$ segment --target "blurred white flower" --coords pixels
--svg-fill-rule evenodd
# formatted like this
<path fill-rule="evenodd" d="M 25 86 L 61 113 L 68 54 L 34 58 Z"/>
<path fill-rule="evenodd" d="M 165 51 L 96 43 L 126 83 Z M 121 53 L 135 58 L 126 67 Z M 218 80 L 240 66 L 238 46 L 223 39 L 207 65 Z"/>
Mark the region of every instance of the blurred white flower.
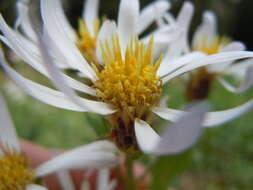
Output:
<path fill-rule="evenodd" d="M 14 126 L 9 115 L 4 100 L 0 95 L 0 118 L 1 122 L 0 127 L 0 144 L 1 142 L 0 151 L 0 177 L 1 181 L 0 185 L 0 189 L 9 189 L 32 190 L 42 190 L 47 189 L 41 186 L 35 184 L 36 178 L 42 177 L 51 173 L 63 170 L 73 169 L 90 168 L 106 168 L 115 166 L 117 164 L 116 147 L 111 143 L 107 141 L 99 141 L 86 145 L 80 147 L 63 153 L 56 157 L 42 164 L 35 169 L 30 168 L 29 165 L 28 158 L 22 153 L 16 131 Z"/>
<path fill-rule="evenodd" d="M 226 52 L 207 56 L 206 54 L 199 52 L 190 53 L 175 59 L 168 60 L 167 57 L 154 61 L 153 56 L 153 38 L 149 38 L 147 46 L 136 37 L 139 25 L 139 0 L 122 0 L 120 4 L 118 20 L 117 24 L 113 21 L 105 21 L 102 25 L 97 38 L 100 46 L 96 48 L 96 55 L 99 65 L 87 61 L 78 48 L 69 28 L 58 0 L 53 1 L 49 0 L 41 0 L 41 11 L 44 29 L 43 36 L 39 36 L 35 40 L 37 45 L 8 26 L 2 17 L 0 17 L 0 28 L 3 33 L 1 40 L 5 43 L 28 64 L 36 70 L 49 78 L 59 91 L 34 82 L 24 77 L 11 68 L 7 63 L 2 52 L 0 55 L 2 66 L 11 79 L 27 93 L 45 103 L 53 106 L 65 109 L 82 112 L 92 112 L 104 115 L 112 127 L 111 137 L 122 150 L 127 151 L 133 151 L 137 149 L 137 141 L 140 142 L 140 138 L 145 136 L 137 135 L 136 127 L 145 125 L 144 130 L 153 131 L 153 129 L 145 122 L 150 114 L 156 114 L 161 117 L 168 120 L 175 121 L 182 115 L 182 111 L 158 107 L 159 104 L 162 86 L 174 78 L 201 67 L 240 59 L 253 57 L 253 52 L 242 51 Z M 231 120 L 253 107 L 253 100 L 237 109 L 217 112 L 211 112 L 206 114 L 204 123 L 206 127 L 224 123 L 224 115 Z M 81 72 L 89 82 L 88 84 L 76 80 L 70 77 L 57 68 L 59 62 L 71 66 Z M 201 130 L 197 124 L 192 132 L 182 133 L 188 136 L 189 141 L 182 141 L 183 146 L 176 151 L 180 152 L 195 142 Z M 189 14 L 181 14 L 180 20 L 188 19 Z M 82 92 L 90 96 L 79 96 L 74 90 Z M 183 10 L 187 12 L 187 7 L 191 7 L 189 3 Z M 169 150 L 162 153 L 176 153 Z"/>

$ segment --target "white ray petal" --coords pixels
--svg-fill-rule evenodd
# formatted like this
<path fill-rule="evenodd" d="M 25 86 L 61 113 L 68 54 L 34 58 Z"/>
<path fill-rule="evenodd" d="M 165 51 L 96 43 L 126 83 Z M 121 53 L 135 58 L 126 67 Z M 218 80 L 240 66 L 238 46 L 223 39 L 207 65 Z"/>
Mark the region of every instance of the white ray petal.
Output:
<path fill-rule="evenodd" d="M 48 189 L 44 187 L 39 185 L 33 184 L 29 184 L 31 185 L 27 185 L 25 189 L 26 190 L 46 190 Z"/>
<path fill-rule="evenodd" d="M 168 1 L 164 0 L 158 0 L 143 8 L 145 9 L 141 10 L 139 19 L 138 24 L 138 29 L 137 33 L 139 34 L 143 32 L 149 26 L 155 21 L 160 19 L 160 18 L 164 16 L 164 14 L 168 11 L 170 7 L 170 3 Z"/>
<path fill-rule="evenodd" d="M 115 22 L 113 21 L 106 20 L 102 25 L 97 38 L 96 47 L 96 54 L 98 59 L 100 63 L 103 63 L 103 58 L 101 48 L 101 43 L 103 44 L 107 41 L 109 44 L 111 48 L 112 46 L 112 37 L 115 37 L 117 33 L 117 27 Z"/>
<path fill-rule="evenodd" d="M 225 46 L 221 49 L 222 52 L 233 51 L 242 51 L 246 50 L 246 47 L 244 43 L 239 41 L 234 41 Z"/>
<path fill-rule="evenodd" d="M 182 152 L 189 148 L 196 143 L 199 138 L 201 134 L 202 130 L 201 124 L 202 124 L 204 117 L 205 112 L 206 114 L 207 108 L 207 104 L 201 104 L 191 109 L 185 114 L 178 118 L 176 122 L 166 129 L 165 129 L 160 138 L 157 134 L 148 124 L 143 121 L 136 121 L 135 126 L 137 142 L 142 150 L 148 153 L 160 155 L 177 154 Z"/>
<path fill-rule="evenodd" d="M 249 67 L 249 66 L 253 64 L 253 59 L 248 59 L 244 61 L 240 61 L 240 62 L 235 64 L 231 64 L 227 69 L 223 71 L 224 73 L 225 74 L 230 75 L 241 81 L 245 78 L 246 73 Z"/>
<path fill-rule="evenodd" d="M 1 94 L 0 95 L 0 134 L 0 143 L 3 143 L 3 146 L 11 150 L 17 151 L 20 152 L 20 147 L 16 131 L 15 127 L 12 121 L 8 111 L 7 106 Z"/>
<path fill-rule="evenodd" d="M 236 87 L 231 84 L 224 79 L 223 78 L 219 78 L 220 83 L 228 90 L 234 93 L 241 93 L 246 91 L 252 87 L 253 83 L 253 63 L 252 61 L 252 65 L 250 65 L 247 69 L 247 70 L 245 74 L 243 82 L 241 83 L 239 87 Z"/>
<path fill-rule="evenodd" d="M 246 103 L 241 105 L 234 108 L 221 111 L 218 111 L 208 112 L 205 117 L 203 125 L 205 127 L 213 127 L 224 124 L 225 123 L 233 120 L 239 117 L 243 114 L 252 109 L 253 107 L 253 100 L 251 100 Z M 183 111 L 174 109 L 166 108 L 154 108 L 152 111 L 159 116 L 164 119 L 174 122 L 183 114 L 186 113 Z"/>
<path fill-rule="evenodd" d="M 163 83 L 165 83 L 172 79 L 173 78 L 182 74 L 203 66 L 225 62 L 230 62 L 240 59 L 248 58 L 252 58 L 253 56 L 253 52 L 247 51 L 236 51 L 232 52 L 224 52 L 207 56 L 206 57 L 194 62 L 192 62 L 179 69 L 172 73 L 168 75 L 162 79 Z"/>
<path fill-rule="evenodd" d="M 190 2 L 185 2 L 176 20 L 177 25 L 176 26 L 174 33 L 179 35 L 175 42 L 170 45 L 170 47 L 166 53 L 166 55 L 167 55 L 173 58 L 176 57 L 180 56 L 182 53 L 186 53 L 190 52 L 189 47 L 188 36 L 189 26 L 193 16 L 194 11 L 194 7 L 192 3 Z"/>
<path fill-rule="evenodd" d="M 183 5 L 182 9 L 181 9 L 177 18 L 177 22 L 179 26 L 184 28 L 188 30 L 190 24 L 194 11 L 194 7 L 192 3 L 190 2 L 185 2 Z"/>
<path fill-rule="evenodd" d="M 28 7 L 27 3 L 20 1 L 18 1 L 16 5 L 17 6 L 18 16 L 17 23 L 15 24 L 17 29 L 18 25 L 20 25 L 21 29 L 27 37 L 34 41 L 36 41 L 36 36 L 33 29 L 31 25 L 31 22 L 29 16 Z"/>
<path fill-rule="evenodd" d="M 186 54 L 173 60 L 170 60 L 170 57 L 165 57 L 162 62 L 158 70 L 158 75 L 161 77 L 168 75 L 168 74 L 177 69 L 185 65 L 203 58 L 206 56 L 204 53 L 200 52 L 191 52 L 193 53 Z"/>
<path fill-rule="evenodd" d="M 98 172 L 97 186 L 97 190 L 110 190 L 109 188 L 109 184 L 110 178 L 109 180 L 110 175 L 109 177 L 110 174 L 109 171 L 110 173 L 109 169 L 105 168 L 106 169 L 100 169 Z"/>
<path fill-rule="evenodd" d="M 92 144 L 82 146 L 64 153 L 46 162 L 40 166 L 36 169 L 36 175 L 39 176 L 44 176 L 54 172 L 65 170 L 73 169 L 92 168 L 97 168 L 112 167 L 116 165 L 117 163 L 116 148 L 113 144 L 108 141 L 97 141 L 99 142 L 90 143 Z"/>
<path fill-rule="evenodd" d="M 88 102 L 86 103 L 82 101 L 81 100 L 75 92 L 70 88 L 69 88 L 68 84 L 65 80 L 62 73 L 56 67 L 53 62 L 51 57 L 48 52 L 47 49 L 46 41 L 48 40 L 46 32 L 42 38 L 43 39 L 38 39 L 41 52 L 42 60 L 44 61 L 42 61 L 46 68 L 48 72 L 52 79 L 52 81 L 57 88 L 61 91 L 73 102 L 81 107 L 85 110 L 87 110 L 91 112 L 99 113 L 101 110 L 101 108 L 95 107 Z M 109 106 L 108 107 L 107 109 L 110 110 Z M 113 109 L 111 109 L 112 113 L 113 111 Z"/>
<path fill-rule="evenodd" d="M 62 171 L 60 171 L 56 173 L 58 179 L 63 190 L 75 190 L 75 187 L 72 179 L 69 172 L 64 170 Z"/>
<path fill-rule="evenodd" d="M 86 25 L 87 25 L 89 32 L 93 35 L 91 36 L 95 36 L 94 26 L 94 22 L 98 19 L 99 1 L 100 0 L 86 0 L 83 11 L 83 20 L 84 20 Z"/>
<path fill-rule="evenodd" d="M 8 46 L 21 58 L 28 64 L 36 70 L 46 76 L 49 77 L 49 76 L 45 68 L 41 65 L 43 63 L 42 62 L 38 47 L 33 43 L 23 37 L 23 36 L 16 32 L 11 29 L 6 23 L 2 17 L 1 15 L 0 17 L 0 29 L 1 29 L 5 36 L 6 37 L 4 37 L 0 35 L 0 39 Z M 88 86 L 78 81 L 77 81 L 66 75 L 64 75 L 64 78 L 68 81 L 70 86 L 75 89 L 79 91 L 84 92 L 91 95 L 96 95 L 95 91 Z M 56 65 L 57 64 L 58 60 L 55 60 Z"/>
<path fill-rule="evenodd" d="M 159 142 L 161 140 L 159 135 L 152 129 L 149 124 L 142 120 L 138 119 L 136 119 L 135 122 L 135 133 L 138 144 L 141 150 L 147 153 L 152 153 Z"/>
<path fill-rule="evenodd" d="M 135 37 L 137 31 L 139 16 L 139 0 L 121 0 L 119 9 L 118 20 L 118 32 L 121 45 L 121 46 L 123 50 L 123 55 L 124 53 L 127 45 L 130 41 L 131 37 Z"/>
<path fill-rule="evenodd" d="M 79 106 L 78 106 L 72 102 L 62 93 L 39 84 L 25 78 L 19 74 L 10 67 L 6 63 L 2 56 L 1 57 L 1 65 L 5 71 L 14 82 L 29 95 L 49 105 L 64 109 L 82 112 L 87 112 L 87 110 L 85 110 Z M 82 98 L 80 98 L 80 102 L 81 101 L 85 104 L 89 104 L 99 109 L 100 114 L 107 114 L 105 115 L 112 113 L 111 109 L 107 107 L 109 106 L 108 105 L 103 103 L 89 100 Z"/>
<path fill-rule="evenodd" d="M 212 42 L 215 37 L 217 34 L 217 20 L 216 16 L 213 12 L 209 11 L 206 11 L 203 15 L 202 23 L 196 31 L 193 38 L 193 47 L 197 46 L 202 40 L 207 40 L 208 44 L 207 45 Z"/>
<path fill-rule="evenodd" d="M 96 80 L 96 75 L 92 68 L 91 67 L 84 58 L 81 53 L 77 47 L 75 43 L 75 39 L 76 38 L 72 39 L 73 37 L 70 33 L 69 29 L 66 29 L 69 27 L 66 27 L 67 23 L 65 18 L 63 12 L 60 2 L 60 0 L 41 0 L 41 11 L 42 17 L 44 24 L 45 29 L 48 33 L 49 34 L 51 39 L 56 46 L 57 46 L 59 50 L 67 61 L 68 64 L 72 67 L 78 70 L 91 80 Z"/>

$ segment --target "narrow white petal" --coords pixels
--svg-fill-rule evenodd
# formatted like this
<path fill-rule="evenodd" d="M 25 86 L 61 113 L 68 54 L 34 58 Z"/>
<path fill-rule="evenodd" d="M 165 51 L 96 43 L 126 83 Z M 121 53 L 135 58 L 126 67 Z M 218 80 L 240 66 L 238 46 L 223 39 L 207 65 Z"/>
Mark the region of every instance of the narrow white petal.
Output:
<path fill-rule="evenodd" d="M 168 74 L 177 69 L 185 65 L 198 60 L 201 59 L 206 56 L 204 53 L 200 52 L 194 52 L 192 53 L 186 54 L 180 57 L 175 59 L 176 60 L 170 60 L 170 57 L 165 57 L 160 66 L 158 70 L 158 75 L 161 77 L 168 75 Z"/>
<path fill-rule="evenodd" d="M 207 127 L 212 127 L 216 126 L 221 125 L 228 122 L 233 120 L 239 117 L 243 114 L 245 113 L 253 108 L 253 100 L 251 100 L 246 103 L 241 105 L 234 108 L 221 111 L 211 112 L 207 114 L 204 122 L 204 126 Z"/>
<path fill-rule="evenodd" d="M 197 46 L 199 42 L 200 42 L 203 40 L 207 40 L 208 43 L 211 43 L 217 34 L 217 20 L 216 16 L 213 12 L 209 11 L 206 11 L 203 16 L 202 22 L 198 29 L 196 31 L 193 38 L 193 46 Z"/>
<path fill-rule="evenodd" d="M 253 108 L 253 100 L 251 100 L 246 103 L 241 105 L 234 108 L 221 111 L 208 112 L 205 117 L 203 125 L 205 127 L 212 127 L 224 124 L 225 123 L 235 119 L 239 117 L 246 112 Z M 162 118 L 170 121 L 175 122 L 180 116 L 186 112 L 183 111 L 174 109 L 166 108 L 155 108 L 154 107 L 153 112 Z"/>
<path fill-rule="evenodd" d="M 202 131 L 202 127 L 201 127 L 205 114 L 207 110 L 207 104 L 201 104 L 191 109 L 186 113 L 182 114 L 179 118 L 177 118 L 175 123 L 171 126 L 165 129 L 160 138 L 157 134 L 148 124 L 143 121 L 139 121 L 135 122 L 135 128 L 137 141 L 140 147 L 144 152 L 154 154 L 160 155 L 177 154 L 182 152 L 189 148 L 196 143 L 200 136 Z"/>
<path fill-rule="evenodd" d="M 139 146 L 142 151 L 148 153 L 152 153 L 154 150 L 156 146 L 159 142 L 160 141 L 160 137 L 149 124 L 142 120 L 138 119 L 136 119 L 135 122 L 135 133 L 137 141 Z"/>
<path fill-rule="evenodd" d="M 137 33 L 137 29 L 139 17 L 139 0 L 121 0 L 119 9 L 118 20 L 118 30 L 120 41 L 123 51 L 124 53 L 127 44 L 130 42 L 131 37 L 135 37 L 136 33 Z"/>
<path fill-rule="evenodd" d="M 136 33 L 140 34 L 141 33 L 155 21 L 160 19 L 160 18 L 164 16 L 164 14 L 168 11 L 170 7 L 170 3 L 168 1 L 164 0 L 159 0 L 152 3 L 146 7 L 142 10 L 141 11 L 138 23 L 138 32 Z"/>
<path fill-rule="evenodd" d="M 75 190 L 75 187 L 72 179 L 68 171 L 62 170 L 64 171 L 60 171 L 56 173 L 57 176 L 61 186 L 63 190 Z"/>
<path fill-rule="evenodd" d="M 39 185 L 33 184 L 29 184 L 31 185 L 27 185 L 25 189 L 26 190 L 46 190 L 48 189 L 44 187 Z"/>
<path fill-rule="evenodd" d="M 231 84 L 224 79 L 223 78 L 219 78 L 220 83 L 228 90 L 234 93 L 241 93 L 246 91 L 252 87 L 253 83 L 253 61 L 252 63 L 247 69 L 245 74 L 244 79 L 240 85 L 239 87 L 236 87 Z"/>
<path fill-rule="evenodd" d="M 117 33 L 117 27 L 115 22 L 113 21 L 106 20 L 102 25 L 100 30 L 98 36 L 96 44 L 96 53 L 98 60 L 99 58 L 100 63 L 103 63 L 103 60 L 101 48 L 101 43 L 103 44 L 107 41 L 109 44 L 111 48 L 112 46 L 112 37 L 115 37 Z"/>
<path fill-rule="evenodd" d="M 194 62 L 192 62 L 179 69 L 172 73 L 168 75 L 162 79 L 163 83 L 165 83 L 172 79 L 173 78 L 182 74 L 203 66 L 225 62 L 230 62 L 240 59 L 248 58 L 252 58 L 253 56 L 253 52 L 247 51 L 236 51 L 232 52 L 224 52 L 216 54 L 211 55 Z"/>
<path fill-rule="evenodd" d="M 7 146 L 6 147 L 16 151 L 20 152 L 20 147 L 17 136 L 15 127 L 12 121 L 8 111 L 7 106 L 1 94 L 0 95 L 0 134 L 0 143 L 3 143 L 3 146 Z"/>
<path fill-rule="evenodd" d="M 246 50 L 246 47 L 244 43 L 239 41 L 234 41 L 230 43 L 224 47 L 223 47 L 221 51 L 225 52 L 230 51 L 242 51 Z"/>
<path fill-rule="evenodd" d="M 110 170 L 106 168 L 104 169 L 100 169 L 98 172 L 97 186 L 97 190 L 110 190 L 109 188 L 110 174 Z"/>
<path fill-rule="evenodd" d="M 72 169 L 93 168 L 97 168 L 112 167 L 116 165 L 117 164 L 116 147 L 111 143 L 107 141 L 97 141 L 99 142 L 91 143 L 92 144 L 82 146 L 64 153 L 48 161 L 40 166 L 36 169 L 36 175 L 39 176 L 43 176 L 59 171 Z"/>
<path fill-rule="evenodd" d="M 72 67 L 78 70 L 91 80 L 95 80 L 96 79 L 96 75 L 92 68 L 91 67 L 84 58 L 81 53 L 77 47 L 75 43 L 75 37 L 74 35 L 74 39 L 69 30 L 66 23 L 67 23 L 65 18 L 64 17 L 63 11 L 60 2 L 60 0 L 42 0 L 41 3 L 41 11 L 42 17 L 44 24 L 45 29 L 48 33 L 49 34 L 51 39 L 56 46 L 57 46 L 59 50 L 67 61 L 68 64 Z"/>
<path fill-rule="evenodd" d="M 187 29 L 187 32 L 194 12 L 194 7 L 192 3 L 190 2 L 185 2 L 183 5 L 183 6 L 177 18 L 177 22 L 179 26 Z"/>
<path fill-rule="evenodd" d="M 99 4 L 99 0 L 86 0 L 85 5 L 83 12 L 83 19 L 85 22 L 88 28 L 90 33 L 94 36 L 95 36 L 94 25 L 94 23 L 98 17 Z"/>
<path fill-rule="evenodd" d="M 76 38 L 75 33 L 73 29 L 67 19 L 64 12 L 61 2 L 61 0 L 53 0 L 55 1 L 47 0 L 41 0 L 41 11 L 43 19 L 43 20 L 45 23 L 45 25 L 52 24 L 58 24 L 54 26 L 57 27 L 61 27 L 61 30 L 57 31 L 58 33 L 56 34 L 66 37 L 66 38 L 72 40 L 74 43 Z M 47 22 L 50 20 L 48 20 L 51 15 L 51 18 L 52 22 Z M 58 22 L 56 23 L 53 22 L 56 21 L 56 18 Z M 49 12 L 52 11 L 52 13 Z M 48 27 L 50 26 L 45 26 Z"/>
<path fill-rule="evenodd" d="M 82 112 L 86 112 L 87 111 L 73 103 L 62 93 L 39 84 L 25 78 L 16 72 L 10 67 L 6 63 L 2 56 L 0 57 L 2 61 L 0 61 L 2 66 L 5 71 L 14 82 L 28 94 L 33 97 L 49 105 L 64 109 Z M 80 102 L 81 101 L 85 104 L 89 104 L 99 109 L 100 114 L 108 114 L 112 113 L 111 109 L 107 106 L 109 105 L 103 103 L 89 100 L 82 98 L 80 98 Z"/>
<path fill-rule="evenodd" d="M 41 53 L 42 59 L 44 61 L 42 61 L 46 68 L 48 72 L 52 79 L 53 84 L 60 90 L 72 101 L 77 105 L 78 105 L 84 109 L 85 110 L 87 110 L 91 112 L 100 112 L 101 110 L 101 108 L 95 107 L 88 102 L 86 103 L 83 102 L 74 91 L 70 88 L 69 88 L 68 84 L 65 80 L 62 73 L 58 70 L 54 64 L 52 59 L 48 51 L 47 50 L 46 42 L 48 39 L 46 33 L 45 34 L 42 38 L 43 39 L 38 38 Z M 108 105 L 108 110 L 110 109 Z M 112 108 L 111 111 L 113 112 Z"/>
<path fill-rule="evenodd" d="M 18 1 L 16 5 L 17 5 L 18 17 L 18 22 L 20 22 L 15 24 L 17 25 L 16 28 L 20 24 L 21 29 L 27 37 L 34 41 L 36 41 L 36 36 L 31 24 L 30 17 L 29 19 L 28 5 L 25 3 L 21 1 Z"/>
<path fill-rule="evenodd" d="M 1 40 L 8 46 L 21 58 L 28 64 L 36 70 L 44 75 L 48 77 L 50 77 L 42 64 L 42 62 L 38 47 L 33 43 L 26 39 L 21 35 L 15 31 L 12 30 L 6 23 L 2 17 L 1 15 L 0 18 L 0 29 L 1 29 L 5 36 L 6 37 L 0 36 Z M 88 86 L 82 83 L 77 81 L 66 75 L 64 75 L 64 78 L 68 81 L 70 86 L 75 89 L 79 91 L 84 92 L 91 95 L 96 95 L 95 91 Z M 56 65 L 58 61 L 54 59 Z"/>
<path fill-rule="evenodd" d="M 246 59 L 248 60 L 241 61 L 238 63 L 229 65 L 229 66 L 226 70 L 222 71 L 225 73 L 223 74 L 231 75 L 240 81 L 244 80 L 246 73 L 250 65 L 251 66 L 253 63 L 253 59 Z"/>

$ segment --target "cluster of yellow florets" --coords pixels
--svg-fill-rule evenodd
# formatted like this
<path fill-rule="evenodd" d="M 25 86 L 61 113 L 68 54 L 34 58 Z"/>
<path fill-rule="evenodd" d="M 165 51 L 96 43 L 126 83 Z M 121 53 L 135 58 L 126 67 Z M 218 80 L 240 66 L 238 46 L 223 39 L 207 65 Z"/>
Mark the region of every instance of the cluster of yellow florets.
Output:
<path fill-rule="evenodd" d="M 34 176 L 32 172 L 29 168 L 28 166 L 28 162 L 25 156 L 21 154 L 18 153 L 6 152 L 3 157 L 0 158 L 0 190 L 24 190 L 26 186 L 33 183 L 34 181 Z"/>
<path fill-rule="evenodd" d="M 130 45 L 126 49 L 125 56 L 122 56 L 120 44 L 117 36 L 112 39 L 112 49 L 107 41 L 105 45 L 101 45 L 102 52 L 104 63 L 104 68 L 100 71 L 96 68 L 97 75 L 99 79 L 95 83 L 95 87 L 97 91 L 97 94 L 103 101 L 111 104 L 120 110 L 125 110 L 126 108 L 128 112 L 132 114 L 137 114 L 142 112 L 142 109 L 153 106 L 158 100 L 160 96 L 161 90 L 161 81 L 157 75 L 157 71 L 160 65 L 161 59 L 154 64 L 152 54 L 152 49 L 153 39 L 151 39 L 147 48 L 145 48 L 143 43 L 141 43 L 137 40 L 133 41 L 132 39 Z"/>
<path fill-rule="evenodd" d="M 204 37 L 198 40 L 196 44 L 194 44 L 193 50 L 203 52 L 209 55 L 211 55 L 217 53 L 226 45 L 230 42 L 230 39 L 226 37 L 218 36 L 217 36 L 211 41 L 206 37 Z"/>

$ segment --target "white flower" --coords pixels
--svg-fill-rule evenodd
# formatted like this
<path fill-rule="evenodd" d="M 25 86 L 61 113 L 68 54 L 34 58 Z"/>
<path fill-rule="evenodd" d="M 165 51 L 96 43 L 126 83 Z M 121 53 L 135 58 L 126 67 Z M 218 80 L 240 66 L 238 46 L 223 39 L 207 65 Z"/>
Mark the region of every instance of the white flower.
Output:
<path fill-rule="evenodd" d="M 190 53 L 176 59 L 168 61 L 168 59 L 153 61 L 153 40 L 151 38 L 146 46 L 135 38 L 138 30 L 139 4 L 137 0 L 121 0 L 118 23 L 111 21 L 105 21 L 102 26 L 98 35 L 98 39 L 101 44 L 100 49 L 96 48 L 99 65 L 95 65 L 87 61 L 76 46 L 74 41 L 69 33 L 69 28 L 58 1 L 42 0 L 41 5 L 42 18 L 45 26 L 43 36 L 36 39 L 37 45 L 33 43 L 16 31 L 12 30 L 5 22 L 1 16 L 0 21 L 0 28 L 3 33 L 1 40 L 5 43 L 15 52 L 28 64 L 41 73 L 50 79 L 58 90 L 55 90 L 34 82 L 22 76 L 10 67 L 6 62 L 2 53 L 0 56 L 2 66 L 11 79 L 27 93 L 45 103 L 53 106 L 65 109 L 82 112 L 94 112 L 103 115 L 107 115 L 107 119 L 113 127 L 111 134 L 113 139 L 121 149 L 129 151 L 137 148 L 137 141 L 146 136 L 137 135 L 138 131 L 133 129 L 142 125 L 145 132 L 149 133 L 153 130 L 145 121 L 150 114 L 155 114 L 167 120 L 175 121 L 178 117 L 182 115 L 182 111 L 167 109 L 158 107 L 162 85 L 168 82 L 172 79 L 200 67 L 226 62 L 234 61 L 240 59 L 253 57 L 253 52 L 244 51 L 224 52 L 208 56 L 199 52 Z M 253 101 L 235 109 L 219 112 L 211 112 L 205 115 L 205 126 L 212 126 L 224 122 L 224 115 L 231 120 L 249 109 L 253 107 Z M 90 85 L 85 84 L 70 77 L 56 68 L 59 62 L 68 64 L 79 71 L 90 80 Z M 192 133 L 186 133 L 193 144 L 199 135 L 199 124 Z M 92 96 L 92 99 L 84 98 L 78 95 L 75 90 Z M 186 141 L 180 149 L 176 149 L 180 152 L 191 145 L 190 141 Z M 166 151 L 167 154 L 177 152 L 175 151 Z M 145 151 L 147 150 L 139 143 L 140 147 Z M 181 16 L 180 20 L 183 20 L 183 16 Z"/>
<path fill-rule="evenodd" d="M 163 31 L 163 39 L 170 39 L 172 35 L 168 29 L 175 28 L 179 31 L 183 31 L 181 39 L 173 37 L 178 43 L 171 43 L 168 47 L 167 51 L 165 54 L 165 59 L 169 60 L 174 59 L 183 54 L 187 54 L 191 52 L 201 52 L 208 55 L 216 54 L 224 52 L 243 51 L 247 48 L 245 46 L 242 42 L 236 41 L 232 41 L 228 38 L 219 36 L 217 29 L 217 19 L 214 13 L 210 11 L 204 12 L 202 22 L 194 34 L 193 39 L 191 45 L 189 45 L 189 28 L 191 19 L 193 15 L 193 11 L 194 7 L 190 2 L 185 2 L 177 20 L 169 14 L 165 14 L 165 19 L 167 22 L 163 24 L 162 19 L 157 20 L 161 23 L 159 31 Z M 232 92 L 237 93 L 243 92 L 247 90 L 252 86 L 253 82 L 253 58 L 245 61 L 241 61 L 233 65 L 234 61 L 225 61 L 221 63 L 209 65 L 205 66 L 206 70 L 206 74 L 210 74 L 208 77 L 216 76 L 213 78 L 217 78 L 226 89 Z M 240 87 L 235 87 L 226 81 L 221 77 L 224 75 L 231 75 L 235 77 L 241 81 L 243 81 Z M 203 67 L 201 72 L 201 70 L 194 75 L 197 75 L 203 73 Z"/>
<path fill-rule="evenodd" d="M 112 167 L 117 164 L 116 147 L 111 143 L 107 141 L 100 141 L 96 142 L 86 145 L 80 147 L 63 153 L 56 157 L 42 164 L 35 169 L 30 168 L 28 162 L 28 158 L 22 153 L 16 132 L 13 124 L 8 113 L 6 106 L 2 97 L 0 95 L 0 118 L 1 122 L 0 127 L 0 170 L 1 168 L 0 178 L 4 180 L 0 184 L 0 189 L 8 189 L 12 188 L 26 190 L 44 190 L 45 188 L 41 186 L 34 184 L 36 178 L 42 177 L 51 173 L 57 172 L 63 170 L 73 169 L 90 168 L 97 168 Z"/>

